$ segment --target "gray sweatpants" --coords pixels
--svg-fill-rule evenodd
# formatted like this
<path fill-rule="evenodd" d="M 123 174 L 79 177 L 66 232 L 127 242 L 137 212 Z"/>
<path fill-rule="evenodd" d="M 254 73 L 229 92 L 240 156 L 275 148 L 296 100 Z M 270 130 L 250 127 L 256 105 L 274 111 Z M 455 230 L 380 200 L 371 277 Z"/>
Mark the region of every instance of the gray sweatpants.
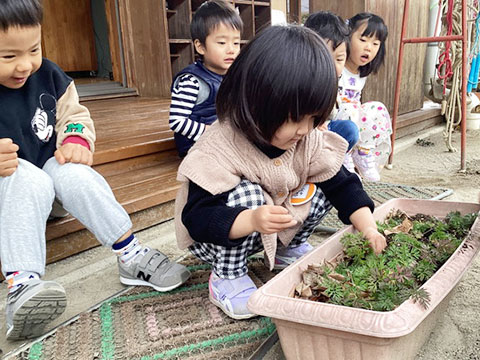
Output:
<path fill-rule="evenodd" d="M 19 165 L 14 174 L 8 177 L 0 177 L 0 258 L 3 273 L 22 270 L 44 274 L 46 257 L 46 241 L 45 237 L 46 223 L 52 209 L 52 204 L 55 198 L 62 204 L 63 208 L 80 221 L 87 229 L 91 231 L 102 245 L 110 246 L 129 230 L 132 226 L 129 216 L 115 198 L 105 179 L 89 166 L 70 163 L 60 165 L 53 156 L 47 161 L 42 169 L 20 158 Z"/>

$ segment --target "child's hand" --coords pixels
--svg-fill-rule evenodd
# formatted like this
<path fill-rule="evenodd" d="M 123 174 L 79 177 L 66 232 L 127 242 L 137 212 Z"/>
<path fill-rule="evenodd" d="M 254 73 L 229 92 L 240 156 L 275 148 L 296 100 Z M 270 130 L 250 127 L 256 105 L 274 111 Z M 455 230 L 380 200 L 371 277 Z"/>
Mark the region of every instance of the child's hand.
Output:
<path fill-rule="evenodd" d="M 12 175 L 16 170 L 18 166 L 18 159 L 17 152 L 19 149 L 18 145 L 13 143 L 12 139 L 8 138 L 0 138 L 0 177 L 6 177 Z"/>
<path fill-rule="evenodd" d="M 83 164 L 91 166 L 93 162 L 93 155 L 91 151 L 84 146 L 79 144 L 70 143 L 66 143 L 59 148 L 55 151 L 54 155 L 58 163 L 62 165 L 69 162 Z"/>
<path fill-rule="evenodd" d="M 381 234 L 378 231 L 376 227 L 370 227 L 363 230 L 363 232 L 364 236 L 368 239 L 372 248 L 377 255 L 381 253 L 385 248 L 387 245 L 385 237 Z"/>
<path fill-rule="evenodd" d="M 272 205 L 264 205 L 259 207 L 252 212 L 252 225 L 255 230 L 260 233 L 266 234 L 270 234 L 279 232 L 291 227 L 297 224 L 297 221 L 293 219 L 293 218 L 284 207 Z"/>

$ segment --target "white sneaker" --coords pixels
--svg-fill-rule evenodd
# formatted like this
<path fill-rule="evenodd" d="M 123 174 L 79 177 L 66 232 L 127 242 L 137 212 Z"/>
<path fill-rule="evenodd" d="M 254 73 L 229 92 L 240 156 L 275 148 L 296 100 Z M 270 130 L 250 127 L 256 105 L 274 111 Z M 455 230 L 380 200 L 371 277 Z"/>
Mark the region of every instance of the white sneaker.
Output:
<path fill-rule="evenodd" d="M 369 181 L 376 182 L 380 181 L 380 175 L 376 163 L 375 159 L 375 155 L 369 152 L 369 150 L 359 149 L 354 151 L 352 155 L 353 161 L 356 167 L 360 174 L 364 179 Z"/>
<path fill-rule="evenodd" d="M 351 151 L 350 153 L 346 153 L 343 164 L 346 169 L 352 173 L 355 173 L 355 167 L 352 156 L 352 155 Z"/>

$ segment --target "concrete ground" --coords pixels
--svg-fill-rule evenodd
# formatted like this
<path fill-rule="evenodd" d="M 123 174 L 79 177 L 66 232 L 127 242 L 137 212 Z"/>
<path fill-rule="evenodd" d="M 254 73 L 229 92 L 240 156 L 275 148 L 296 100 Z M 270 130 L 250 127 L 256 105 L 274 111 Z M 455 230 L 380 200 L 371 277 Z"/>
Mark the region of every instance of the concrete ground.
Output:
<path fill-rule="evenodd" d="M 48 328 L 51 329 L 126 288 L 118 280 L 116 259 L 109 249 L 99 247 L 47 266 L 45 279 L 58 281 L 67 291 L 68 305 L 64 314 Z M 443 321 L 438 324 L 428 343 L 424 347 L 418 358 L 424 360 L 471 359 L 478 359 L 480 324 L 475 318 L 479 308 L 480 290 L 478 275 L 480 271 L 480 262 L 478 258 L 455 291 L 458 295 L 452 302 Z M 443 158 L 450 157 L 454 167 L 459 165 L 459 154 L 450 155 L 444 151 L 444 146 L 441 142 L 442 127 L 436 127 L 420 134 L 401 139 L 396 144 L 395 161 L 393 170 L 383 170 L 382 181 L 401 183 L 413 185 L 420 179 L 424 180 L 423 186 L 439 186 L 453 188 L 454 194 L 445 200 L 466 201 L 478 201 L 478 187 L 464 185 L 468 177 L 480 178 L 480 172 L 473 171 L 464 178 L 458 178 L 456 174 L 450 175 L 443 164 L 436 169 L 426 169 L 425 165 L 418 161 L 417 170 L 408 167 L 416 153 L 430 163 L 433 162 L 421 154 L 428 152 Z M 185 253 L 176 248 L 173 222 L 169 221 L 136 234 L 141 242 L 164 252 L 174 260 Z M 23 342 L 6 342 L 5 337 L 5 325 L 4 310 L 6 294 L 6 283 L 1 283 L 0 288 L 0 346 L 4 355 L 22 346 Z M 418 137 L 429 139 L 435 139 L 437 149 L 425 148 L 418 148 L 415 142 Z M 478 151 L 469 147 L 470 153 L 478 157 L 480 165 L 480 132 L 471 132 L 469 136 L 474 138 L 474 144 L 478 143 Z M 283 354 L 278 344 L 267 354 L 266 359 L 283 359 Z M 432 181 L 421 176 L 425 172 L 438 172 L 438 180 Z M 471 346 L 475 346 L 477 341 L 477 357 L 469 357 Z"/>

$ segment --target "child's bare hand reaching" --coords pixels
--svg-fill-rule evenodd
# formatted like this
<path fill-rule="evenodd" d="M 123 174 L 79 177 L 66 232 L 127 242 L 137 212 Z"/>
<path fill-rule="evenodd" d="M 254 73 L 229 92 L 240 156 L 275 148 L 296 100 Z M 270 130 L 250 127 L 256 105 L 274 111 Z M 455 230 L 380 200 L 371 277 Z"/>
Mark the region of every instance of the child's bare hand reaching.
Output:
<path fill-rule="evenodd" d="M 18 145 L 13 143 L 12 139 L 8 138 L 0 138 L 0 177 L 6 177 L 12 175 L 16 170 L 18 166 L 18 159 L 17 152 L 19 149 Z"/>
<path fill-rule="evenodd" d="M 364 235 L 369 241 L 372 248 L 377 255 L 381 253 L 385 249 L 386 245 L 386 240 L 384 236 L 378 232 L 376 223 L 370 210 L 368 207 L 362 207 L 357 210 L 351 214 L 350 219 L 352 223 L 356 229 L 364 234 Z"/>
<path fill-rule="evenodd" d="M 370 227 L 363 230 L 364 235 L 370 243 L 370 245 L 374 251 L 377 255 L 381 253 L 385 248 L 387 245 L 385 237 L 381 234 L 378 231 L 376 227 Z"/>
<path fill-rule="evenodd" d="M 54 154 L 56 159 L 59 164 L 64 164 L 69 162 L 83 164 L 91 166 L 93 162 L 93 155 L 91 151 L 84 146 L 79 144 L 70 143 L 66 143 L 56 150 Z"/>

